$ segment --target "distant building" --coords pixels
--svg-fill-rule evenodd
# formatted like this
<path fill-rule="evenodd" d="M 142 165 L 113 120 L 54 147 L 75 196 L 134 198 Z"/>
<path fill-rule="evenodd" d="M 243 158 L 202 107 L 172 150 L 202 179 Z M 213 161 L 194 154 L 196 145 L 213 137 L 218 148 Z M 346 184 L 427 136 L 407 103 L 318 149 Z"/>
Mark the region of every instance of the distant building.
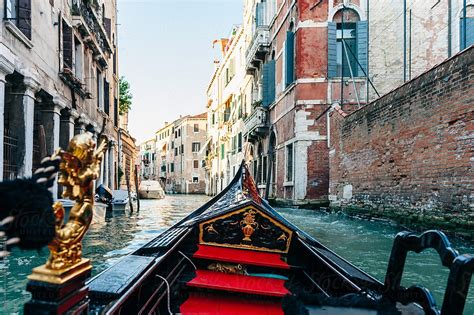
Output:
<path fill-rule="evenodd" d="M 27 176 L 31 176 L 43 157 L 52 153 L 58 147 L 67 147 L 69 140 L 75 135 L 89 130 L 96 138 L 102 130 L 109 141 L 109 147 L 105 154 L 100 177 L 97 181 L 115 189 L 117 181 L 116 165 L 118 156 L 117 142 L 118 118 L 118 94 L 116 0 L 87 1 L 75 0 L 38 1 L 34 0 L 6 0 L 0 2 L 0 10 L 4 15 L 0 28 L 0 180 Z"/>
<path fill-rule="evenodd" d="M 142 180 L 158 180 L 156 169 L 157 171 L 156 162 L 156 138 L 151 139 L 146 141 L 140 145 L 140 175 Z"/>
<path fill-rule="evenodd" d="M 204 166 L 205 152 L 204 147 L 207 137 L 207 114 L 203 113 L 195 116 L 186 116 L 177 120 L 173 123 L 169 155 L 165 191 L 175 193 L 184 193 L 189 194 L 194 193 L 198 194 L 205 193 L 205 173 Z"/>
<path fill-rule="evenodd" d="M 205 193 L 205 145 L 207 137 L 207 113 L 197 115 L 189 115 L 180 118 L 171 123 L 165 123 L 165 126 L 157 131 L 152 139 L 146 141 L 140 145 L 141 175 L 141 179 L 148 179 L 160 181 L 166 193 L 200 194 Z"/>

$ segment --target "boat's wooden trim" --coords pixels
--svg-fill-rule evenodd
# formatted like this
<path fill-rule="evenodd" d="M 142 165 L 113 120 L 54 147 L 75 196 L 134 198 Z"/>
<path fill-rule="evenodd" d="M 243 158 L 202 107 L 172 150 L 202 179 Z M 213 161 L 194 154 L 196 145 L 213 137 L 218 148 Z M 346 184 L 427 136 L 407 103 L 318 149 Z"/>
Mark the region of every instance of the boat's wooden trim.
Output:
<path fill-rule="evenodd" d="M 141 286 L 145 279 L 146 279 L 158 268 L 162 261 L 170 255 L 187 235 L 191 232 L 191 229 L 185 233 L 179 240 L 174 243 L 172 247 L 161 256 L 157 257 L 151 267 L 146 271 L 142 275 L 139 279 L 137 279 L 133 285 L 128 289 L 126 293 L 119 298 L 109 310 L 107 310 L 106 314 L 114 314 L 114 312 L 119 310 L 121 305 L 126 302 L 127 298 L 134 293 L 137 288 Z"/>

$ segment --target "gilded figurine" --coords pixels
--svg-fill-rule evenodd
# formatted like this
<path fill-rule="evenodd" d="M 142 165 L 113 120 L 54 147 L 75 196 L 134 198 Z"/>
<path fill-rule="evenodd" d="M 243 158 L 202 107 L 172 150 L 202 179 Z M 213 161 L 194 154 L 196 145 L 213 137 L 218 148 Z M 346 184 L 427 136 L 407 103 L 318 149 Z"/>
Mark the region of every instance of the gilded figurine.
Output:
<path fill-rule="evenodd" d="M 62 197 L 76 201 L 70 212 L 67 222 L 64 222 L 65 210 L 61 202 L 56 202 L 53 207 L 55 218 L 55 236 L 52 242 L 48 246 L 50 250 L 50 256 L 45 266 L 47 269 L 58 270 L 64 269 L 72 266 L 80 262 L 82 258 L 82 240 L 91 223 L 93 215 L 94 193 L 94 186 L 93 182 L 100 174 L 100 167 L 103 156 L 107 146 L 107 142 L 105 138 L 101 139 L 99 144 L 96 149 L 96 144 L 90 133 L 83 133 L 72 138 L 66 151 L 59 149 L 52 155 L 61 157 L 60 171 L 57 183 L 63 187 Z"/>

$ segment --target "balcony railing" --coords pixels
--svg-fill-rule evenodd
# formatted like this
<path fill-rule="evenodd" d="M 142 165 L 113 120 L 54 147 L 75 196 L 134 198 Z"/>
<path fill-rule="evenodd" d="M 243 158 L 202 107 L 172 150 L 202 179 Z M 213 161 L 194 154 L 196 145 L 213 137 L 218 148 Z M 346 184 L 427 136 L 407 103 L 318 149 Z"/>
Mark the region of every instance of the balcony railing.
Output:
<path fill-rule="evenodd" d="M 100 20 L 92 7 L 81 0 L 73 0 L 72 5 L 73 25 L 78 28 L 86 43 L 94 52 L 96 58 L 102 66 L 107 66 L 106 62 L 105 53 L 113 53 L 112 45 L 111 44 L 106 31 Z"/>
<path fill-rule="evenodd" d="M 268 110 L 261 106 L 257 106 L 248 118 L 244 122 L 245 126 L 244 137 L 248 137 L 249 141 L 252 142 L 257 141 L 263 137 L 268 134 L 269 129 Z"/>
<path fill-rule="evenodd" d="M 253 37 L 249 47 L 246 52 L 246 70 L 250 72 L 254 71 L 264 59 L 265 55 L 270 51 L 270 35 L 269 24 L 266 7 L 266 3 L 258 3 L 256 6 L 255 18 L 254 27 Z"/>

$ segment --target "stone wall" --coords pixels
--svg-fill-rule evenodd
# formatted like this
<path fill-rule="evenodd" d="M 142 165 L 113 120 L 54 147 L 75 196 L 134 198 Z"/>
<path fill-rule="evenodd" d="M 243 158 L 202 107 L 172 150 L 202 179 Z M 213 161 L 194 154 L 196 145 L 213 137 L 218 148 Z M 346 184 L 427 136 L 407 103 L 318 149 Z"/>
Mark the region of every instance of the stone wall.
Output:
<path fill-rule="evenodd" d="M 401 222 L 420 223 L 430 226 L 444 227 L 453 230 L 473 230 L 474 223 L 474 47 L 471 47 L 358 111 L 348 115 L 339 108 L 332 112 L 330 124 L 330 198 L 332 207 L 341 207 L 352 212 L 392 218 Z"/>

